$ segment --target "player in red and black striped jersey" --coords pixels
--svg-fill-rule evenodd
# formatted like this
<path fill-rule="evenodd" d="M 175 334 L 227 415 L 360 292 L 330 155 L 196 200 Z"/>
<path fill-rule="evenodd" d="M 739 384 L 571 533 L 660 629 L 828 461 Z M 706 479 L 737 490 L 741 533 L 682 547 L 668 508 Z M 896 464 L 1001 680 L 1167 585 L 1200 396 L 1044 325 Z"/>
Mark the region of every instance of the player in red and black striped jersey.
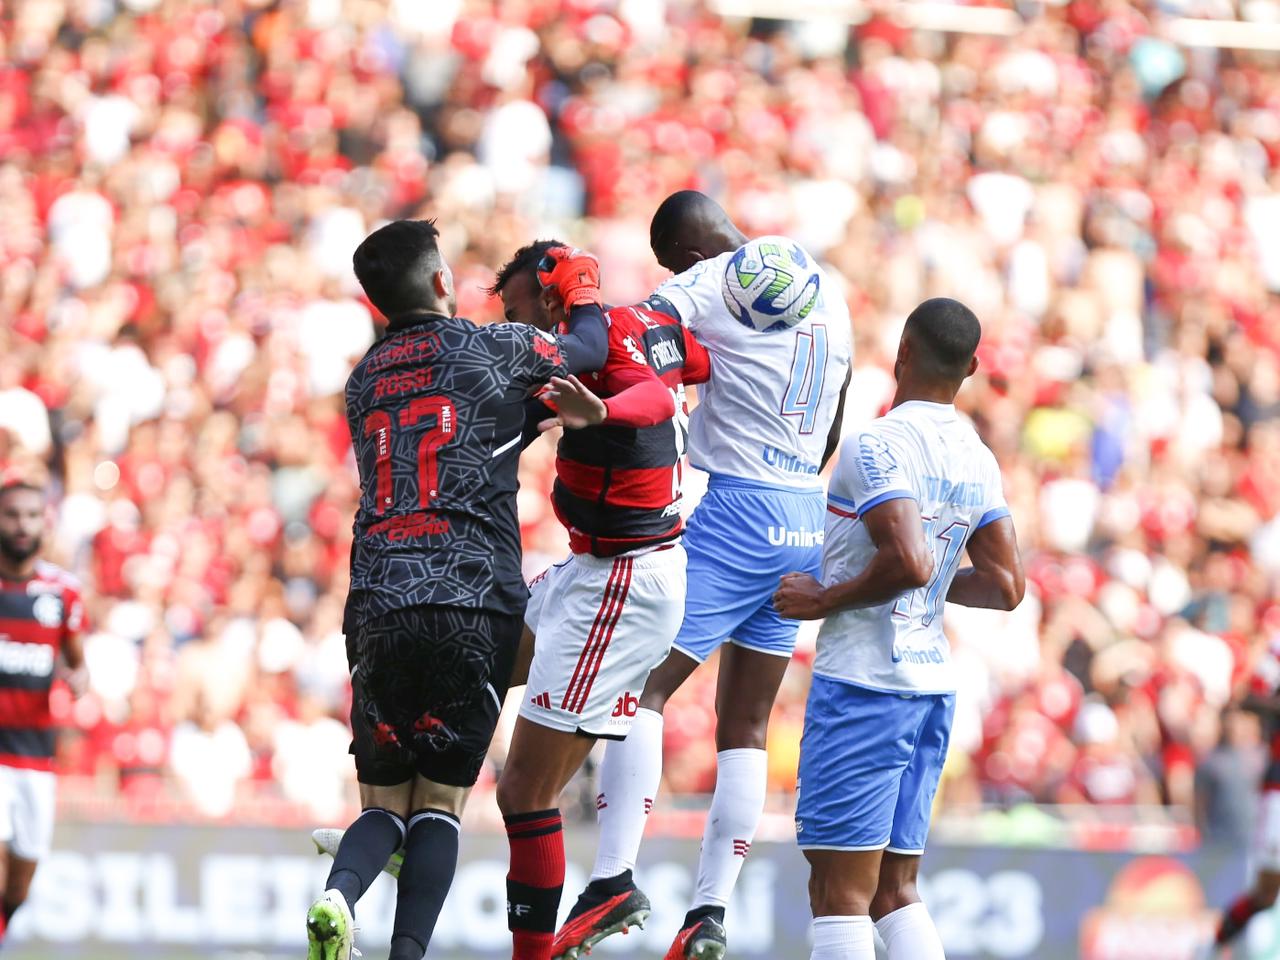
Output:
<path fill-rule="evenodd" d="M 607 308 L 609 349 L 605 367 L 578 380 L 557 378 L 529 411 L 528 439 L 536 426 L 569 426 L 559 441 L 553 501 L 556 514 L 568 530 L 572 555 L 535 580 L 524 623 L 536 638 L 526 693 L 497 793 L 512 845 L 508 897 L 515 960 L 546 960 L 567 950 L 553 932 L 565 873 L 557 798 L 598 738 L 622 739 L 628 730 L 649 670 L 666 656 L 683 616 L 685 584 L 681 497 L 687 427 L 684 384 L 704 382 L 710 375 L 710 358 L 676 320 L 641 306 Z M 553 331 L 565 320 L 559 293 L 540 282 L 539 262 L 555 241 L 545 241 L 523 248 L 499 274 L 493 289 L 502 299 L 507 319 Z M 579 905 L 567 930 L 582 930 L 573 948 L 589 948 L 598 928 L 620 929 L 643 921 L 650 909 L 642 894 L 627 886 L 627 873 L 616 892 L 594 890 Z"/>
<path fill-rule="evenodd" d="M 7 848 L 3 861 L 3 909 L 0 938 L 16 910 L 24 903 L 39 860 L 49 852 L 52 840 L 56 783 L 53 765 L 57 734 L 49 704 L 55 677 L 64 677 L 75 695 L 83 691 L 86 681 L 81 633 L 84 619 L 81 591 L 72 575 L 39 559 L 46 523 L 46 496 L 41 488 L 21 482 L 0 486 L 0 839 Z"/>

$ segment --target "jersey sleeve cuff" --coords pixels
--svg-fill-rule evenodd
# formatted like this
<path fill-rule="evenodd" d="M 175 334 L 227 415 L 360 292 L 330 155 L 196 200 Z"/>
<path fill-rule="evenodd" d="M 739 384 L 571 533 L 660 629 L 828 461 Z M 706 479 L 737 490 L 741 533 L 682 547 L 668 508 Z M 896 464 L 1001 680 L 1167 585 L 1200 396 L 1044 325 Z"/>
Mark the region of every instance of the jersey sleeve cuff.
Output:
<path fill-rule="evenodd" d="M 995 521 L 1011 515 L 1009 508 L 1006 506 L 1000 506 L 987 511 L 979 520 L 974 529 L 977 530 Z"/>
<path fill-rule="evenodd" d="M 860 515 L 864 515 L 868 511 L 885 502 L 898 499 L 916 499 L 915 493 L 905 489 L 898 489 L 883 492 L 864 502 L 856 511 Z"/>

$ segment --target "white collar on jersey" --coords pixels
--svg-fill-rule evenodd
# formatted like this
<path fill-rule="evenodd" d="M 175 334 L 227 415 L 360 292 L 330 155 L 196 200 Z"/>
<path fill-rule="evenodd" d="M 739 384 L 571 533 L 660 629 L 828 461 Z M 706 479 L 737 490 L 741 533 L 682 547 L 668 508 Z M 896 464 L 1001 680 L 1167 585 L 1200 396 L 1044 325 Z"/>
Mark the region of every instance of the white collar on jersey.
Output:
<path fill-rule="evenodd" d="M 939 420 L 956 419 L 958 415 L 954 404 L 944 404 L 935 402 L 919 400 L 908 400 L 896 406 L 889 411 L 885 416 L 905 415 L 911 412 L 919 412 Z"/>

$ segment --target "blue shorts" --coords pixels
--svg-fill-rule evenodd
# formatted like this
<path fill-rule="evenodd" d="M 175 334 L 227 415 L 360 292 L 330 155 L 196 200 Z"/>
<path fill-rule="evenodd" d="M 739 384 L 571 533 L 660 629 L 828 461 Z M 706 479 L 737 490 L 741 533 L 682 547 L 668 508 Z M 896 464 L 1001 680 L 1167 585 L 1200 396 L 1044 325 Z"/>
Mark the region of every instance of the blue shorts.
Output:
<path fill-rule="evenodd" d="M 727 639 L 742 647 L 789 658 L 795 646 L 799 622 L 780 618 L 771 601 L 783 574 L 796 571 L 819 575 L 825 517 L 825 495 L 822 490 L 796 491 L 713 474 L 706 494 L 690 516 L 683 542 L 688 556 L 688 590 L 683 622 L 673 647 L 701 663 Z"/>
<path fill-rule="evenodd" d="M 932 806 L 947 753 L 955 704 L 954 694 L 903 695 L 872 690 L 815 674 L 808 699 L 800 752 L 796 827 L 800 848 L 857 851 L 886 849 L 897 854 L 923 854 L 930 823 Z"/>

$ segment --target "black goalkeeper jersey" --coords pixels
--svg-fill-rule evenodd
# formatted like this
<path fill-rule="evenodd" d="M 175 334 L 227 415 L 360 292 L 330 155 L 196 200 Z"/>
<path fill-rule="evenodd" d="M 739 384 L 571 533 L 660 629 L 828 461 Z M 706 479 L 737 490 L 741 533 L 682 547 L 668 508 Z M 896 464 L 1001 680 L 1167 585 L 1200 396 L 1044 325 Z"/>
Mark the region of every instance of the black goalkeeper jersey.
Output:
<path fill-rule="evenodd" d="M 560 340 L 524 324 L 477 325 L 465 319 L 440 316 L 394 331 L 375 343 L 353 371 L 346 386 L 346 411 L 363 491 L 354 524 L 350 590 L 346 612 L 346 630 L 394 610 L 419 605 L 441 605 L 522 614 L 527 602 L 515 498 L 525 401 L 532 388 L 567 371 Z"/>

